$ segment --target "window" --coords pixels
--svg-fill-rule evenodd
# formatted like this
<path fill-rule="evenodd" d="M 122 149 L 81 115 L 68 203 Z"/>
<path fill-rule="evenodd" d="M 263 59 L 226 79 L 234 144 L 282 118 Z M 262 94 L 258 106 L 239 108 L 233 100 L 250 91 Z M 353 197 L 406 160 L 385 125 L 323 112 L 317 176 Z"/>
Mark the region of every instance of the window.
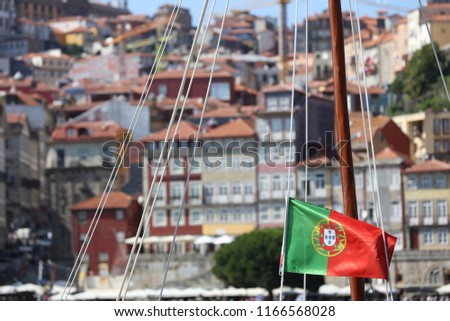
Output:
<path fill-rule="evenodd" d="M 432 188 L 432 177 L 429 175 L 423 175 L 421 178 L 421 187 L 425 189 L 429 189 Z"/>
<path fill-rule="evenodd" d="M 268 176 L 261 176 L 263 175 L 259 176 L 259 190 L 262 191 L 266 191 L 270 188 L 268 188 L 269 180 Z"/>
<path fill-rule="evenodd" d="M 355 172 L 355 184 L 357 188 L 362 188 L 363 186 L 363 173 L 362 171 L 359 171 Z"/>
<path fill-rule="evenodd" d="M 253 184 L 249 183 L 246 183 L 244 187 L 244 194 L 247 195 L 253 195 Z"/>
<path fill-rule="evenodd" d="M 393 169 L 390 174 L 391 181 L 390 183 L 391 187 L 400 187 L 400 171 L 396 169 Z"/>
<path fill-rule="evenodd" d="M 241 184 L 239 183 L 234 183 L 233 186 L 233 195 L 235 195 L 236 196 L 241 195 Z"/>
<path fill-rule="evenodd" d="M 209 197 L 213 196 L 214 191 L 214 187 L 211 185 L 205 185 L 204 187 L 204 191 L 205 197 Z"/>
<path fill-rule="evenodd" d="M 289 109 L 291 104 L 290 105 L 290 100 L 291 100 L 289 96 L 284 96 L 279 98 L 279 108 L 282 109 Z"/>
<path fill-rule="evenodd" d="M 440 228 L 438 231 L 438 243 L 441 245 L 447 245 L 448 243 L 448 229 L 446 228 Z"/>
<path fill-rule="evenodd" d="M 268 209 L 266 207 L 262 207 L 264 208 L 261 208 L 259 215 L 260 215 L 260 221 L 263 222 L 268 222 L 269 220 Z"/>
<path fill-rule="evenodd" d="M 417 189 L 417 177 L 413 175 L 411 177 L 411 175 L 407 177 L 407 185 L 408 189 Z"/>
<path fill-rule="evenodd" d="M 196 200 L 200 199 L 200 185 L 196 184 L 191 184 L 190 187 L 189 195 L 190 199 L 192 199 Z"/>
<path fill-rule="evenodd" d="M 440 133 L 440 121 L 439 119 L 435 119 L 434 122 L 434 133 L 435 135 L 439 135 Z"/>
<path fill-rule="evenodd" d="M 213 210 L 208 210 L 206 213 L 206 222 L 211 223 L 215 221 L 215 214 Z"/>
<path fill-rule="evenodd" d="M 233 221 L 236 222 L 241 222 L 242 218 L 241 211 L 240 209 L 235 209 L 233 215 Z"/>
<path fill-rule="evenodd" d="M 276 206 L 275 208 L 274 206 L 273 218 L 275 222 L 279 222 L 283 220 L 282 211 L 282 207 L 278 206 Z"/>
<path fill-rule="evenodd" d="M 98 255 L 98 261 L 102 263 L 107 263 L 109 260 L 109 254 L 105 252 L 100 252 Z"/>
<path fill-rule="evenodd" d="M 340 173 L 338 171 L 334 171 L 332 177 L 332 182 L 333 188 L 337 188 L 341 186 L 341 182 Z"/>
<path fill-rule="evenodd" d="M 437 214 L 438 220 L 442 220 L 446 221 L 446 220 L 448 217 L 448 205 L 447 200 L 437 200 L 436 204 L 437 210 Z"/>
<path fill-rule="evenodd" d="M 67 131 L 67 137 L 71 138 L 76 137 L 76 133 L 77 133 L 76 129 L 72 128 L 68 128 Z"/>
<path fill-rule="evenodd" d="M 436 176 L 436 187 L 439 188 L 447 188 L 447 176 L 441 174 Z"/>
<path fill-rule="evenodd" d="M 120 221 L 124 219 L 125 215 L 123 210 L 116 210 L 115 215 L 117 221 Z"/>
<path fill-rule="evenodd" d="M 65 166 L 65 150 L 58 149 L 57 152 L 57 167 L 59 167 L 60 168 Z"/>
<path fill-rule="evenodd" d="M 167 226 L 167 216 L 165 211 L 156 211 L 153 217 L 153 225 L 156 227 L 162 227 Z"/>
<path fill-rule="evenodd" d="M 442 126 L 443 132 L 444 134 L 448 134 L 450 133 L 449 124 L 449 120 L 447 117 L 446 119 L 442 119 Z"/>
<path fill-rule="evenodd" d="M 211 84 L 211 92 L 210 96 L 220 100 L 230 100 L 231 98 L 231 93 L 230 84 L 226 82 L 216 82 Z"/>
<path fill-rule="evenodd" d="M 435 140 L 434 145 L 434 151 L 436 152 L 440 152 L 441 150 L 441 140 Z"/>
<path fill-rule="evenodd" d="M 442 149 L 444 152 L 448 152 L 449 150 L 449 140 L 447 139 L 445 140 L 443 140 L 443 145 Z"/>
<path fill-rule="evenodd" d="M 84 225 L 88 223 L 88 216 L 86 211 L 79 211 L 78 214 L 78 221 L 79 225 Z"/>
<path fill-rule="evenodd" d="M 219 185 L 219 195 L 223 196 L 227 196 L 228 194 L 228 187 L 226 183 L 223 183 Z"/>
<path fill-rule="evenodd" d="M 368 204 L 368 219 L 371 221 L 373 221 L 375 216 L 374 217 L 375 211 L 374 202 L 373 204 L 372 202 Z"/>
<path fill-rule="evenodd" d="M 182 186 L 178 184 L 172 184 L 171 187 L 171 199 L 174 200 L 181 200 L 182 194 L 181 188 Z"/>
<path fill-rule="evenodd" d="M 226 209 L 222 209 L 224 210 L 221 210 L 220 215 L 220 221 L 223 222 L 227 222 L 228 220 L 228 213 Z"/>
<path fill-rule="evenodd" d="M 393 220 L 397 221 L 401 219 L 400 209 L 400 205 L 399 202 L 392 202 L 391 205 L 391 216 Z"/>
<path fill-rule="evenodd" d="M 282 119 L 280 118 L 273 118 L 271 122 L 271 128 L 273 133 L 277 133 L 282 132 Z"/>
<path fill-rule="evenodd" d="M 409 201 L 408 204 L 408 214 L 410 218 L 417 218 L 418 216 L 418 205 L 417 201 Z"/>
<path fill-rule="evenodd" d="M 167 84 L 159 84 L 158 87 L 158 92 L 159 96 L 166 97 L 167 95 Z"/>
<path fill-rule="evenodd" d="M 254 213 L 252 209 L 247 209 L 245 216 L 246 223 L 247 222 L 253 222 L 254 220 Z"/>
<path fill-rule="evenodd" d="M 121 231 L 117 231 L 119 232 L 116 232 L 116 239 L 117 243 L 123 243 L 125 240 L 125 232 Z"/>
<path fill-rule="evenodd" d="M 277 175 L 273 176 L 273 178 L 272 187 L 274 191 L 280 191 L 281 189 L 281 179 L 280 175 Z"/>
<path fill-rule="evenodd" d="M 190 211 L 190 225 L 200 225 L 201 223 L 201 214 L 200 210 L 196 209 Z"/>
<path fill-rule="evenodd" d="M 422 212 L 424 219 L 428 219 L 432 218 L 432 201 L 428 200 L 426 200 L 422 202 Z"/>
<path fill-rule="evenodd" d="M 172 226 L 176 226 L 177 224 L 178 216 L 180 215 L 180 211 L 178 210 L 171 210 L 171 224 Z M 185 218 L 184 211 L 182 211 L 181 214 L 179 224 L 181 226 L 185 225 Z"/>
<path fill-rule="evenodd" d="M 320 174 L 316 174 L 315 179 L 315 185 L 316 189 L 325 189 L 326 183 L 325 175 L 321 173 Z"/>
<path fill-rule="evenodd" d="M 174 160 L 173 158 L 170 162 L 170 169 L 171 175 L 183 175 L 184 173 L 184 165 L 185 163 L 179 159 Z"/>
<path fill-rule="evenodd" d="M 273 97 L 268 97 L 266 100 L 267 106 L 267 111 L 276 110 L 278 106 L 278 102 L 277 98 Z"/>
<path fill-rule="evenodd" d="M 433 234 L 431 229 L 428 229 L 424 230 L 424 243 L 425 245 L 429 245 L 433 244 Z"/>

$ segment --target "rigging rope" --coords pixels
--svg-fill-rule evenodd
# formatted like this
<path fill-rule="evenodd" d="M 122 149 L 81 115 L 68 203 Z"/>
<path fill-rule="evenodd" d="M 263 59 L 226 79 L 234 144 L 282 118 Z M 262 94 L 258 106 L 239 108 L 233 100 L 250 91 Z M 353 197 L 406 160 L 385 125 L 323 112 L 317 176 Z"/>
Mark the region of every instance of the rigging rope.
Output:
<path fill-rule="evenodd" d="M 291 184 L 292 172 L 291 168 L 293 164 L 292 159 L 293 135 L 294 113 L 295 84 L 296 68 L 297 45 L 298 31 L 298 24 L 299 0 L 296 0 L 296 9 L 294 28 L 294 52 L 293 56 L 292 77 L 291 97 L 290 116 L 290 130 L 289 145 L 288 168 L 288 181 L 287 186 L 285 211 L 284 222 L 284 226 L 282 246 L 281 252 L 281 262 L 279 272 L 281 279 L 280 291 L 279 300 L 282 301 L 283 295 L 284 280 L 285 250 L 285 244 L 287 224 L 288 217 L 289 199 L 291 192 Z M 308 0 L 306 1 L 308 4 Z M 306 70 L 308 69 L 306 66 Z"/>
<path fill-rule="evenodd" d="M 368 96 L 368 89 L 366 76 L 364 69 L 362 73 L 363 77 L 364 90 L 365 102 L 365 106 L 367 114 L 368 126 L 368 131 L 370 142 L 370 150 L 367 141 L 367 133 L 365 132 L 366 149 L 371 152 L 368 152 L 368 162 L 372 183 L 372 190 L 377 201 L 374 204 L 376 211 L 376 220 L 382 231 L 383 243 L 386 263 L 388 274 L 388 278 L 389 292 L 387 288 L 387 295 L 390 300 L 393 301 L 393 292 L 390 272 L 389 267 L 389 260 L 382 212 L 381 209 L 381 203 L 379 191 L 377 168 L 374 146 L 372 125 L 371 122 L 371 114 Z M 360 54 L 362 58 L 361 61 L 366 61 L 366 59 L 361 34 L 361 29 L 358 4 L 357 0 L 355 0 L 356 18 L 359 37 L 359 44 Z M 360 74 L 357 74 L 360 93 L 361 96 Z M 370 162 L 370 156 L 372 159 L 373 172 L 372 173 Z M 365 120 L 364 115 L 362 112 L 363 118 L 362 120 L 365 128 Z M 355 36 L 353 32 L 353 40 L 355 43 Z M 350 5 L 350 15 L 351 11 L 351 2 Z M 353 20 L 351 17 L 351 21 L 353 24 Z"/>
<path fill-rule="evenodd" d="M 161 301 L 166 282 L 168 271 L 170 264 L 175 244 L 181 216 L 184 211 L 184 207 L 186 199 L 187 192 L 193 168 L 193 164 L 195 160 L 195 147 L 198 145 L 206 108 L 211 87 L 214 73 L 222 36 L 227 13 L 229 6 L 229 0 L 226 1 L 225 9 L 222 20 L 218 38 L 217 45 L 212 64 L 208 84 L 202 109 L 199 123 L 195 139 L 193 146 L 194 146 L 193 155 L 192 153 L 191 159 L 188 165 L 190 164 L 187 177 L 185 182 L 185 186 L 176 225 L 174 232 L 172 241 L 165 269 L 162 283 L 159 296 L 159 301 Z M 216 5 L 216 0 L 214 0 L 213 6 L 211 10 L 211 15 L 208 22 L 204 35 L 204 40 L 207 33 L 207 30 L 210 24 L 215 5 Z M 198 56 L 199 58 L 201 54 L 201 49 Z"/>
<path fill-rule="evenodd" d="M 447 97 L 447 98 L 450 104 L 450 95 L 446 80 L 444 75 L 443 72 L 441 65 L 434 42 L 432 38 L 432 36 L 431 32 L 426 13 L 422 4 L 422 0 L 419 0 L 420 10 L 425 22 L 425 24 L 430 41 L 436 61 L 440 74 Z"/>
<path fill-rule="evenodd" d="M 130 123 L 128 131 L 125 135 L 124 141 L 121 146 L 119 151 L 118 158 L 110 175 L 97 208 L 90 225 L 84 241 L 77 256 L 73 267 L 67 280 L 60 300 L 67 300 L 68 294 L 69 294 L 68 290 L 72 287 L 86 254 L 95 231 L 113 186 L 117 177 L 119 168 L 122 166 L 127 149 L 142 112 L 143 107 L 148 97 L 153 81 L 155 71 L 158 69 L 161 59 L 163 53 L 168 40 L 168 36 L 170 35 L 180 7 L 183 0 L 177 0 L 174 6 L 164 33 L 163 41 L 165 44 L 159 47 L 150 72 L 146 80 L 144 89 Z"/>
<path fill-rule="evenodd" d="M 131 253 L 130 254 L 125 273 L 121 285 L 117 300 L 125 300 L 126 294 L 128 290 L 131 280 L 144 239 L 138 237 L 143 229 L 143 235 L 145 235 L 149 227 L 150 219 L 152 215 L 156 201 L 156 197 L 154 197 L 150 210 L 148 210 L 149 203 L 152 197 L 154 187 L 166 150 L 170 134 L 178 109 L 178 105 L 181 99 L 194 53 L 196 44 L 198 39 L 205 15 L 209 0 L 205 0 L 202 11 L 188 59 L 185 68 L 179 91 L 174 106 L 174 108 L 171 119 L 168 126 L 163 145 L 156 169 L 156 175 L 154 175 L 152 182 L 146 197 L 143 212 Z M 162 170 L 155 194 L 158 195 L 162 180 L 164 176 L 166 167 L 176 138 L 186 103 L 187 97 L 181 109 L 172 138 Z M 194 74 L 198 63 L 198 58 L 195 64 L 189 86 L 190 88 L 194 78 Z M 134 254 L 134 259 L 130 270 L 130 265 L 133 257 Z M 139 241 L 139 247 L 137 244 Z M 138 247 L 136 252 L 137 245 Z"/>

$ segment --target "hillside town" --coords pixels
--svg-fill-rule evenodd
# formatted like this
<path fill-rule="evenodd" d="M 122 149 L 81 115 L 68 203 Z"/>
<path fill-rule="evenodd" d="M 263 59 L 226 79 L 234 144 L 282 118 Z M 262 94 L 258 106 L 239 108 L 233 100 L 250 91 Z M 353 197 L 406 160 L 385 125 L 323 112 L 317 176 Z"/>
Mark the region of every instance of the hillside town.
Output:
<path fill-rule="evenodd" d="M 223 284 L 211 273 L 215 249 L 245 233 L 264 228 L 283 227 L 287 185 L 291 186 L 291 197 L 308 198 L 309 203 L 344 212 L 340 170 L 334 155 L 334 96 L 329 11 L 311 13 L 308 19 L 308 49 L 305 41 L 306 21 L 299 23 L 297 40 L 292 24 L 281 33 L 277 18 L 259 16 L 246 9 L 229 11 L 220 35 L 221 17 L 217 16 L 208 32 L 192 85 L 180 99 L 185 111 L 176 134 L 167 129 L 182 83 L 184 71 L 195 34 L 196 24 L 189 9 L 181 7 L 124 158 L 77 279 L 77 290 L 117 288 L 138 230 L 146 196 L 153 181 L 162 177 L 161 188 L 151 196 L 156 200 L 133 281 L 134 288 L 158 289 L 182 202 L 183 204 L 168 283 L 172 287 L 222 288 Z M 127 0 L 109 2 L 81 0 L 0 0 L 0 286 L 31 283 L 52 289 L 56 281 L 66 280 L 85 240 L 117 159 L 119 149 L 125 142 L 155 60 L 173 10 L 173 4 L 162 5 L 151 13 L 130 12 Z M 368 103 L 372 114 L 362 116 L 365 100 L 361 97 L 351 21 L 355 13 L 343 12 L 347 74 L 347 94 L 359 218 L 372 224 L 378 223 L 366 148 L 374 151 L 384 229 L 398 238 L 391 267 L 393 287 L 407 299 L 449 299 L 436 290 L 450 283 L 450 106 L 431 49 L 432 40 L 437 46 L 447 86 L 450 82 L 450 1 L 428 1 L 425 10 L 428 19 L 424 20 L 419 8 L 391 15 L 381 7 L 360 18 L 361 31 L 357 36 L 366 54 L 362 72 L 366 77 Z M 166 137 L 175 142 L 176 150 L 163 174 L 156 167 Z M 424 79 L 413 73 L 427 56 L 437 75 L 415 86 L 412 81 Z M 347 287 L 345 278 L 325 277 L 325 286 Z M 370 147 L 364 135 L 369 117 L 371 121 Z M 294 128 L 290 128 L 291 98 L 294 106 Z M 204 98 L 212 69 L 213 75 L 208 98 Z M 218 41 L 220 46 L 217 62 L 213 58 Z M 209 153 L 204 146 L 214 146 L 216 153 Z M 310 114 L 305 121 L 306 100 Z M 296 163 L 288 170 L 286 160 Z M 309 134 L 304 135 L 307 121 Z M 191 164 L 193 154 L 198 162 Z M 286 145 L 293 137 L 293 146 Z"/>

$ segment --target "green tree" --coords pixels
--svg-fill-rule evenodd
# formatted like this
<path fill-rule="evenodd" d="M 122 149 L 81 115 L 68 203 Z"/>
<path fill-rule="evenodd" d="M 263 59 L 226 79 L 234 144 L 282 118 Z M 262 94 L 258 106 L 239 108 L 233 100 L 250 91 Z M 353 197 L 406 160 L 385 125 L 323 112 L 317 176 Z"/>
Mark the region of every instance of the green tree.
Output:
<path fill-rule="evenodd" d="M 424 46 L 419 50 L 414 53 L 407 66 L 407 69 L 405 77 L 405 93 L 408 94 L 409 98 L 413 100 L 419 98 L 425 94 L 431 89 L 433 84 L 439 80 L 440 76 L 439 70 L 436 64 L 436 60 L 433 51 L 432 45 L 430 44 Z M 439 49 L 438 45 L 435 43 L 439 60 L 444 71 L 448 71 L 448 67 L 446 57 Z"/>
<path fill-rule="evenodd" d="M 279 264 L 283 233 L 281 228 L 257 230 L 242 235 L 236 238 L 232 243 L 222 246 L 215 254 L 214 258 L 215 264 L 213 272 L 217 277 L 228 285 L 238 287 L 260 287 L 264 288 L 268 291 L 270 300 L 273 299 L 272 291 L 280 286 Z M 285 278 L 285 284 L 291 286 L 302 287 L 303 275 L 297 274 L 286 273 Z M 323 276 L 308 276 L 307 286 L 309 290 L 316 291 L 323 282 Z"/>

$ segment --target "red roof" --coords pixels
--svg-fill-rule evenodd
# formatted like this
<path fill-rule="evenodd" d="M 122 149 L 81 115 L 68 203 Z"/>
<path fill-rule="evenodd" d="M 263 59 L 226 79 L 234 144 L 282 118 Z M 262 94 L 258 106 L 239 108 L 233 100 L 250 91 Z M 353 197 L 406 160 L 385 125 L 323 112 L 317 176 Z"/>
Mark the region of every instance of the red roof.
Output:
<path fill-rule="evenodd" d="M 119 191 L 114 191 L 110 193 L 105 205 L 104 209 L 126 209 L 130 207 L 132 200 L 133 202 L 133 197 L 129 195 Z M 73 211 L 86 210 L 96 210 L 101 200 L 102 195 L 98 195 L 98 196 L 91 198 L 73 205 L 69 208 Z"/>
<path fill-rule="evenodd" d="M 273 85 L 264 87 L 262 90 L 263 93 L 267 93 L 284 92 L 288 91 L 291 92 L 292 90 L 292 86 L 289 84 L 276 84 L 278 85 Z M 304 91 L 298 87 L 295 87 L 295 91 L 299 92 L 304 93 Z"/>
<path fill-rule="evenodd" d="M 7 115 L 6 119 L 8 124 L 20 124 L 22 125 L 26 124 L 27 120 L 27 115 L 23 113 L 7 113 Z"/>
<path fill-rule="evenodd" d="M 404 161 L 406 163 L 410 163 L 412 162 L 408 156 L 398 152 L 388 147 L 386 147 L 375 155 L 376 160 L 389 160 L 400 159 Z"/>
<path fill-rule="evenodd" d="M 450 164 L 449 164 L 445 162 L 434 159 L 430 159 L 432 160 L 427 160 L 420 163 L 418 163 L 405 170 L 404 172 L 408 174 L 415 173 L 439 172 L 450 172 Z"/>
<path fill-rule="evenodd" d="M 178 140 L 182 140 L 185 141 L 190 140 L 194 140 L 197 133 L 197 126 L 189 122 L 185 121 L 181 121 L 177 132 Z M 167 128 L 166 128 L 159 131 L 146 136 L 140 139 L 142 141 L 164 141 L 167 132 Z M 173 139 L 174 133 L 176 128 L 176 124 L 173 124 L 168 139 Z"/>
<path fill-rule="evenodd" d="M 114 122 L 110 121 L 88 121 L 84 122 L 77 122 L 69 123 L 55 129 L 52 133 L 51 138 L 52 142 L 67 141 L 75 142 L 79 141 L 100 140 L 119 139 L 126 130 L 126 129 Z"/>
<path fill-rule="evenodd" d="M 252 137 L 256 136 L 256 133 L 252 125 L 251 125 L 246 121 L 242 119 L 237 119 L 227 123 L 216 128 L 211 130 L 202 136 L 205 138 L 213 139 L 216 138 L 222 138 L 243 137 Z"/>

